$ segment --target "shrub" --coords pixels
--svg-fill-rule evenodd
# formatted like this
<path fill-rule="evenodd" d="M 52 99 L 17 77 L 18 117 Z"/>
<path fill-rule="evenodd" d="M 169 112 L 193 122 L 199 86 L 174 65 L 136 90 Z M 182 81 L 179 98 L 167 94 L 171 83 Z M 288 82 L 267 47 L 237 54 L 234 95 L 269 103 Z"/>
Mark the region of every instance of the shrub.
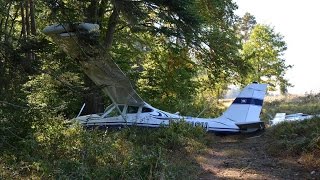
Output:
<path fill-rule="evenodd" d="M 284 122 L 270 128 L 266 133 L 268 138 L 267 147 L 268 152 L 274 155 L 283 155 L 296 156 L 307 157 L 309 158 L 302 158 L 305 159 L 305 164 L 311 164 L 311 163 L 307 163 L 306 159 L 316 161 L 318 157 L 313 155 L 319 154 L 320 148 L 320 118 L 318 117 L 309 120 L 288 122 Z M 318 166 L 316 162 L 312 164 L 314 165 L 320 167 L 318 161 Z"/>
<path fill-rule="evenodd" d="M 53 118 L 47 118 L 44 123 L 38 123 L 34 125 L 34 133 L 27 137 L 21 141 L 22 147 L 21 151 L 8 153 L 0 156 L 0 165 L 8 168 L 1 173 L 0 176 L 5 179 L 18 178 L 41 178 L 48 179 L 52 178 L 57 179 L 166 179 L 170 178 L 175 179 L 196 170 L 195 165 L 190 157 L 190 152 L 194 152 L 205 147 L 203 137 L 205 133 L 200 127 L 195 128 L 185 122 L 172 123 L 169 127 L 163 127 L 156 129 L 133 127 L 120 130 L 89 130 L 85 131 L 79 124 L 65 125 L 63 117 L 55 117 Z M 174 154 L 174 158 L 179 158 L 179 163 L 172 159 L 172 154 Z"/>

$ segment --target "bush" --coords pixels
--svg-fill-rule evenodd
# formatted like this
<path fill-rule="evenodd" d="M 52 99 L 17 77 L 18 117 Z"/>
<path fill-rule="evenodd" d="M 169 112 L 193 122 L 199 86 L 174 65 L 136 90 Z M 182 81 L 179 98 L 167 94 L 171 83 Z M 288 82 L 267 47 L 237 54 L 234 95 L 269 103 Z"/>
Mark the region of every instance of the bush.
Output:
<path fill-rule="evenodd" d="M 288 122 L 284 122 L 270 128 L 266 133 L 268 138 L 267 147 L 268 152 L 274 155 L 283 155 L 308 157 L 303 159 L 308 159 L 319 163 L 312 163 L 320 168 L 320 162 L 317 156 L 313 156 L 320 153 L 320 118 L 318 117 L 309 120 Z M 306 164 L 309 162 L 305 162 Z"/>
<path fill-rule="evenodd" d="M 9 167 L 0 173 L 0 177 L 5 179 L 18 178 L 42 178 L 46 179 L 50 178 L 59 179 L 169 179 L 175 179 L 198 170 L 193 162 L 189 152 L 195 152 L 205 147 L 203 138 L 205 134 L 204 130 L 198 127 L 195 128 L 185 122 L 172 123 L 169 127 L 163 127 L 156 129 L 141 128 L 137 127 L 126 128 L 120 131 L 112 130 L 103 131 L 99 130 L 84 130 L 78 123 L 68 127 L 61 116 L 44 120 L 47 123 L 39 123 L 34 126 L 34 133 L 24 139 L 20 142 L 23 148 L 18 152 L 8 152 L 0 157 L 0 166 Z"/>

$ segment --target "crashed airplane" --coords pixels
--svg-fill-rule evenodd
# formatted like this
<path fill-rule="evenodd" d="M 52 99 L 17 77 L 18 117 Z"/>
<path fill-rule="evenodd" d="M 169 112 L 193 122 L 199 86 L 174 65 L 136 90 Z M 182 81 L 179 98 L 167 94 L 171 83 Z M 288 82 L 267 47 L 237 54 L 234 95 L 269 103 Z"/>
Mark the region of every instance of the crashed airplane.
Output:
<path fill-rule="evenodd" d="M 112 103 L 103 113 L 80 116 L 81 111 L 76 118 L 81 124 L 87 127 L 99 127 L 130 126 L 132 125 L 146 127 L 157 127 L 169 125 L 171 122 L 184 120 L 189 123 L 195 126 L 202 126 L 207 132 L 222 133 L 252 132 L 264 129 L 264 124 L 259 118 L 267 88 L 266 84 L 253 83 L 246 86 L 225 112 L 219 118 L 199 118 L 183 116 L 178 114 L 174 114 L 157 109 L 148 104 L 138 95 L 127 77 L 112 59 L 98 43 L 99 32 L 99 28 L 98 24 L 82 23 L 70 25 L 59 24 L 48 26 L 42 31 L 52 38 L 66 53 L 79 62 L 82 66 L 84 71 L 91 80 L 97 85 L 101 87 L 104 93 L 110 97 Z"/>

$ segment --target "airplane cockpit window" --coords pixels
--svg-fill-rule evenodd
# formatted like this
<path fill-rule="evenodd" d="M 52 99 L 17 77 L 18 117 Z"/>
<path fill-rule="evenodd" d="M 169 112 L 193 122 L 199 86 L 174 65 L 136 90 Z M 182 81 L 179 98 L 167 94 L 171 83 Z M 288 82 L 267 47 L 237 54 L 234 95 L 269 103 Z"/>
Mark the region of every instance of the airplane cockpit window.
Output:
<path fill-rule="evenodd" d="M 153 109 L 145 107 L 142 108 L 142 113 L 153 112 Z"/>
<path fill-rule="evenodd" d="M 123 112 L 124 106 L 125 105 L 118 105 L 118 109 L 119 108 L 121 112 Z"/>
<path fill-rule="evenodd" d="M 128 106 L 127 110 L 127 114 L 137 113 L 139 108 L 140 107 L 132 106 Z"/>
<path fill-rule="evenodd" d="M 108 115 L 108 117 L 115 117 L 121 115 L 121 114 L 117 108 L 114 108 Z M 120 108 L 120 107 L 119 106 L 119 108 Z"/>

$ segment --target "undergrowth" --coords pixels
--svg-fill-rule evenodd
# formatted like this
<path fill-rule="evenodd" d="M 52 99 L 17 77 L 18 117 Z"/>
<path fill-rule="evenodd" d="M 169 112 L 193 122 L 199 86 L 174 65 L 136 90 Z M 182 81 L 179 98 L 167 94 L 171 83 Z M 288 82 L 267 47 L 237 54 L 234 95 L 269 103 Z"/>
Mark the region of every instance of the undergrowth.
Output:
<path fill-rule="evenodd" d="M 267 139 L 267 150 L 271 155 L 278 156 L 285 156 L 298 157 L 300 163 L 310 167 L 316 167 L 320 168 L 320 117 L 316 117 L 308 120 L 300 121 L 283 122 L 271 127 L 266 131 Z M 265 110 L 264 114 L 274 114 L 278 112 L 293 113 L 299 113 L 297 112 L 305 113 L 314 114 L 312 115 L 320 114 L 320 93 L 315 95 L 307 95 L 303 97 L 298 97 L 279 100 L 274 101 L 266 103 Z"/>
<path fill-rule="evenodd" d="M 47 121 L 47 123 L 35 127 L 34 133 L 27 137 L 21 139 L 18 144 L 12 144 L 12 148 L 2 149 L 0 159 L 0 179 L 19 179 L 23 178 L 30 179 L 136 179 L 195 179 L 199 168 L 192 156 L 193 153 L 203 150 L 206 146 L 204 130 L 199 127 L 193 127 L 185 122 L 173 123 L 168 127 L 164 127 L 157 129 L 152 129 L 133 127 L 120 130 L 84 130 L 79 124 L 73 124 L 71 128 L 64 126 L 62 118 L 54 118 Z"/>

